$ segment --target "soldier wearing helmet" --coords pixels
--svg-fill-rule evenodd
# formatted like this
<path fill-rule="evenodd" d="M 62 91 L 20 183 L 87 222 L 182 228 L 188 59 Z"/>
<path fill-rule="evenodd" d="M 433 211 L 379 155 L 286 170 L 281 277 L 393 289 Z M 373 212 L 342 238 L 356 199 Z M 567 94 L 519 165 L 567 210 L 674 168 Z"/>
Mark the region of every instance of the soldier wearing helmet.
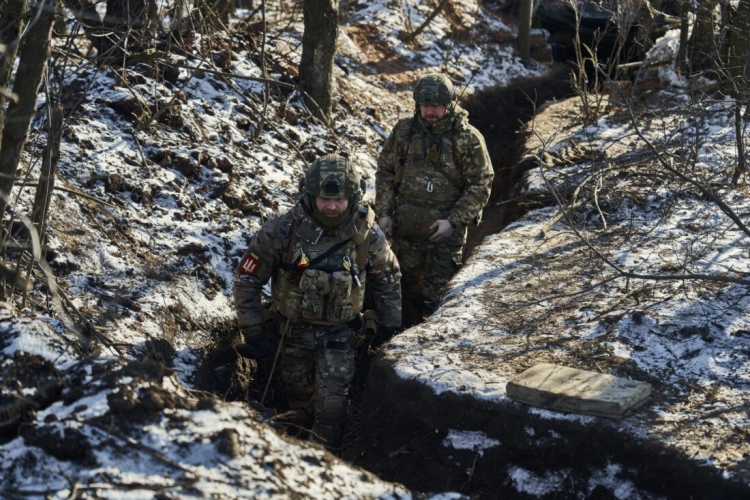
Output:
<path fill-rule="evenodd" d="M 285 397 L 297 425 L 312 429 L 312 436 L 322 439 L 328 447 L 334 449 L 339 445 L 346 413 L 347 390 L 355 371 L 355 355 L 360 336 L 365 285 L 371 290 L 381 330 L 388 332 L 399 327 L 401 320 L 400 267 L 383 233 L 375 222 L 374 210 L 359 204 L 363 193 L 359 174 L 351 161 L 340 156 L 328 155 L 315 160 L 306 173 L 299 201 L 290 211 L 265 223 L 252 238 L 234 274 L 234 297 L 239 327 L 245 341 L 236 348 L 245 358 L 260 359 L 272 357 L 279 348 L 281 356 L 280 376 Z M 270 308 L 276 320 L 271 336 L 264 335 L 261 290 L 271 280 Z"/>
<path fill-rule="evenodd" d="M 468 225 L 479 222 L 482 211 L 489 198 L 494 174 L 482 134 L 468 123 L 468 113 L 457 104 L 455 88 L 447 75 L 429 74 L 419 80 L 412 93 L 416 106 L 414 116 L 399 121 L 384 144 L 378 159 L 376 178 L 376 210 L 379 226 L 392 240 L 403 274 L 402 287 L 405 296 L 414 297 L 420 306 L 418 311 L 404 311 L 404 321 L 408 326 L 421 317 L 430 315 L 438 306 L 441 290 L 461 265 Z"/>

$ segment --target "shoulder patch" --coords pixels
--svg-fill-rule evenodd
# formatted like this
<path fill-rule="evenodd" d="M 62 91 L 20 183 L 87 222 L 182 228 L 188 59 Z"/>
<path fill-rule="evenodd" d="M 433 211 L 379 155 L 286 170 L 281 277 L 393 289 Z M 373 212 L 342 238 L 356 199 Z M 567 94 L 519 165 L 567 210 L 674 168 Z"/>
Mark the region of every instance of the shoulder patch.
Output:
<path fill-rule="evenodd" d="M 477 141 L 472 144 L 472 147 L 475 149 L 480 149 L 481 147 L 481 142 L 477 140 Z"/>
<path fill-rule="evenodd" d="M 257 269 L 259 265 L 259 259 L 258 255 L 253 252 L 249 252 L 243 259 L 240 265 L 240 271 L 244 274 L 253 274 Z"/>

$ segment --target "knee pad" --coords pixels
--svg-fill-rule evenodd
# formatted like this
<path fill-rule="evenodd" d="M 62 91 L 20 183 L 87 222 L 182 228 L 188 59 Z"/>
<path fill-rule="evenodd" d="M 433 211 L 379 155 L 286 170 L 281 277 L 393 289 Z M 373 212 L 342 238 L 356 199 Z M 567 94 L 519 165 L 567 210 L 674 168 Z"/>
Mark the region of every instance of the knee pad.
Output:
<path fill-rule="evenodd" d="M 321 423 L 336 425 L 343 423 L 345 419 L 346 411 L 346 403 L 344 397 L 335 395 L 328 395 L 323 399 L 323 403 L 316 416 L 316 420 Z"/>

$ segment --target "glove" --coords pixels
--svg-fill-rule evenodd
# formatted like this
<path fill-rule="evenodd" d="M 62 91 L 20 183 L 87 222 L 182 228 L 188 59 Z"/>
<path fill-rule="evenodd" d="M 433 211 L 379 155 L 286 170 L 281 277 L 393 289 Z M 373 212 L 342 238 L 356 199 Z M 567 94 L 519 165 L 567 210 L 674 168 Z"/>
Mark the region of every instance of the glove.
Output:
<path fill-rule="evenodd" d="M 375 335 L 372 340 L 370 344 L 372 348 L 377 348 L 389 340 L 397 333 L 401 330 L 397 327 L 380 327 Z"/>
<path fill-rule="evenodd" d="M 384 216 L 378 220 L 378 224 L 381 229 L 387 238 L 391 238 L 392 235 L 393 221 L 392 217 L 388 216 Z"/>
<path fill-rule="evenodd" d="M 242 357 L 250 359 L 256 359 L 269 357 L 275 354 L 277 347 L 275 343 L 263 335 L 257 334 L 245 338 L 245 343 L 239 344 L 235 347 L 237 351 Z"/>

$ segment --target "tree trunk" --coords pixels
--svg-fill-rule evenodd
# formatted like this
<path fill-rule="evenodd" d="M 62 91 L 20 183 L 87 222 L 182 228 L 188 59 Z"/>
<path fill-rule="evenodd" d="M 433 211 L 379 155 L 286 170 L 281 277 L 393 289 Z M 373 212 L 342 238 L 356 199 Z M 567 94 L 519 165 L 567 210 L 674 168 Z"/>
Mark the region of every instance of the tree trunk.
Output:
<path fill-rule="evenodd" d="M 688 45 L 689 72 L 694 75 L 707 70 L 712 70 L 714 67 L 714 62 L 719 60 L 719 53 L 717 43 L 716 33 L 720 22 L 716 7 L 716 0 L 698 0 L 695 12 L 695 21 L 690 39 Z"/>
<path fill-rule="evenodd" d="M 60 154 L 60 146 L 62 134 L 63 110 L 61 104 L 54 104 L 51 108 L 51 121 L 48 127 L 47 139 L 38 186 L 35 195 L 35 200 L 31 219 L 40 237 L 40 243 L 44 247 L 46 230 L 44 228 L 47 217 L 50 202 L 54 186 L 55 176 Z"/>
<path fill-rule="evenodd" d="M 735 128 L 737 148 L 737 163 L 731 184 L 736 186 L 740 178 L 747 170 L 747 153 L 745 141 L 745 121 L 742 115 L 742 109 L 747 107 L 750 100 L 750 2 L 743 1 L 738 4 L 737 10 L 732 15 L 725 65 L 727 69 L 726 77 L 730 80 L 726 86 L 735 98 Z"/>
<path fill-rule="evenodd" d="M 687 72 L 688 60 L 687 60 L 689 36 L 689 15 L 691 11 L 687 0 L 683 0 L 678 3 L 681 24 L 680 25 L 680 32 L 679 45 L 676 64 L 676 68 L 681 75 Z"/>
<path fill-rule="evenodd" d="M 10 84 L 13 66 L 19 46 L 18 38 L 25 24 L 23 19 L 24 13 L 28 10 L 29 4 L 29 0 L 0 0 L 0 46 L 5 46 L 5 52 L 0 55 L 0 88 L 7 90 Z M 7 99 L 5 93 L 0 93 L 0 134 L 2 133 L 4 121 L 5 110 Z"/>
<path fill-rule="evenodd" d="M 27 139 L 29 129 L 35 110 L 37 93 L 49 54 L 53 21 L 59 0 L 38 0 L 44 4 L 41 12 L 35 23 L 30 26 L 20 49 L 20 59 L 12 92 L 18 95 L 18 102 L 11 101 L 7 109 L 0 150 L 0 223 L 4 214 L 7 203 L 15 181 L 15 172 L 18 165 L 23 147 Z"/>
<path fill-rule="evenodd" d="M 338 0 L 304 0 L 304 22 L 303 47 L 299 71 L 301 88 L 305 93 L 305 101 L 312 113 L 327 122 L 330 118 L 332 110 L 332 81 L 334 57 L 336 52 L 336 44 L 338 33 Z"/>
<path fill-rule="evenodd" d="M 530 35 L 533 12 L 533 0 L 522 0 L 519 15 L 519 27 L 518 44 L 519 54 L 522 59 L 527 60 L 530 55 Z"/>
<path fill-rule="evenodd" d="M 748 90 L 748 59 L 750 55 L 749 47 L 750 43 L 750 2 L 745 1 L 739 3 L 737 10 L 733 13 L 729 34 L 728 47 L 725 58 L 725 65 L 729 77 L 733 78 L 742 95 Z M 738 94 L 737 99 L 747 99 L 747 95 L 739 96 Z"/>

